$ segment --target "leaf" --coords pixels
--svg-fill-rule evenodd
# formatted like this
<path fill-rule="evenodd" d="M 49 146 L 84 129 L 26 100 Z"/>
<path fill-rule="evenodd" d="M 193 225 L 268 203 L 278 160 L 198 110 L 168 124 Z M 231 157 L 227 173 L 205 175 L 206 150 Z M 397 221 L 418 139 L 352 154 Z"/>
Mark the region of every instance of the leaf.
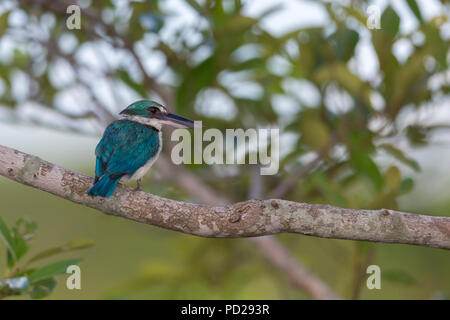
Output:
<path fill-rule="evenodd" d="M 378 167 L 368 154 L 361 152 L 353 152 L 350 158 L 350 162 L 354 169 L 365 175 L 369 177 L 375 186 L 377 190 L 381 191 L 383 184 L 383 178 L 378 168 Z"/>
<path fill-rule="evenodd" d="M 61 253 L 76 250 L 92 247 L 95 243 L 91 240 L 87 239 L 74 239 L 61 246 L 52 248 L 42 251 L 31 258 L 27 263 L 27 265 L 31 264 L 31 263 L 36 261 L 42 259 Z"/>
<path fill-rule="evenodd" d="M 6 224 L 0 216 L 0 236 L 5 244 L 7 248 L 8 252 L 8 267 L 11 268 L 14 264 L 16 260 L 16 254 L 14 244 L 14 240 L 11 234 L 9 229 Z"/>
<path fill-rule="evenodd" d="M 62 260 L 57 262 L 51 263 L 43 267 L 37 269 L 29 275 L 29 281 L 33 284 L 40 280 L 55 276 L 61 274 L 65 274 L 68 266 L 73 265 L 77 265 L 82 259 L 70 259 L 68 260 Z"/>
<path fill-rule="evenodd" d="M 428 134 L 427 129 L 422 127 L 418 125 L 409 125 L 406 129 L 406 135 L 409 140 L 410 143 L 415 146 L 423 146 L 427 144 Z"/>
<path fill-rule="evenodd" d="M 14 51 L 13 57 L 14 63 L 17 67 L 23 70 L 25 70 L 25 69 L 28 65 L 30 58 L 26 51 L 18 50 L 20 49 L 15 48 Z"/>
<path fill-rule="evenodd" d="M 385 144 L 381 144 L 377 147 L 381 148 L 387 152 L 398 160 L 407 165 L 416 171 L 420 171 L 420 167 L 417 161 L 406 156 L 403 152 L 403 151 L 394 146 L 390 144 L 384 143 Z"/>
<path fill-rule="evenodd" d="M 400 171 L 397 167 L 393 166 L 389 167 L 385 174 L 385 178 L 386 184 L 388 191 L 390 191 L 395 192 L 399 187 L 401 183 L 401 175 Z"/>
<path fill-rule="evenodd" d="M 52 278 L 48 278 L 37 281 L 33 286 L 30 292 L 28 293 L 31 298 L 36 299 L 41 299 L 51 294 L 56 286 L 57 282 L 55 278 L 51 277 Z"/>
<path fill-rule="evenodd" d="M 235 16 L 228 20 L 226 26 L 223 28 L 226 30 L 217 30 L 220 32 L 224 32 L 228 33 L 235 32 L 243 32 L 250 28 L 254 25 L 257 24 L 258 20 L 249 17 L 238 15 Z"/>
<path fill-rule="evenodd" d="M 348 61 L 354 54 L 355 48 L 359 40 L 359 33 L 351 29 L 345 28 L 339 28 L 330 38 L 329 40 L 334 41 L 336 44 L 335 50 L 335 54 L 338 60 L 343 61 Z"/>
<path fill-rule="evenodd" d="M 22 257 L 23 257 L 28 250 L 29 248 L 26 242 L 22 237 L 18 236 L 13 238 L 14 244 L 14 248 L 17 262 Z"/>
<path fill-rule="evenodd" d="M 215 56 L 208 58 L 203 61 L 193 69 L 187 72 L 184 77 L 183 81 L 178 88 L 176 97 L 177 109 L 179 112 L 184 113 L 188 107 L 192 106 L 199 91 L 215 83 L 215 78 L 218 72 L 219 68 Z"/>
<path fill-rule="evenodd" d="M 89 239 L 83 239 L 79 238 L 81 239 L 74 239 L 70 241 L 66 244 L 68 248 L 72 249 L 71 250 L 88 248 L 94 246 L 94 241 Z"/>
<path fill-rule="evenodd" d="M 300 120 L 300 131 L 302 135 L 301 139 L 303 142 L 316 150 L 323 148 L 329 143 L 330 135 L 330 131 L 324 121 L 320 118 L 318 113 L 313 111 L 307 111 L 302 113 Z"/>
<path fill-rule="evenodd" d="M 141 40 L 145 32 L 145 31 L 141 23 L 141 16 L 146 13 L 150 13 L 151 8 L 149 2 L 132 2 L 130 5 L 132 9 L 132 14 L 129 20 L 129 25 L 128 36 L 134 41 Z"/>
<path fill-rule="evenodd" d="M 412 285 L 416 283 L 416 280 L 411 275 L 406 272 L 402 270 L 388 270 L 382 272 L 382 278 L 387 281 L 394 282 L 405 285 Z"/>
<path fill-rule="evenodd" d="M 399 31 L 400 19 L 398 15 L 394 9 L 390 6 L 388 6 L 383 13 L 381 17 L 381 29 L 392 38 L 394 38 L 398 32 Z"/>
<path fill-rule="evenodd" d="M 407 3 L 409 7 L 416 17 L 420 22 L 423 22 L 423 19 L 420 10 L 416 1 L 417 0 L 406 0 Z"/>
<path fill-rule="evenodd" d="M 16 222 L 15 226 L 11 228 L 14 244 L 14 248 L 16 256 L 16 260 L 18 260 L 28 252 L 29 247 L 27 243 L 33 237 L 35 232 L 37 228 L 37 223 L 29 219 L 23 218 L 19 218 Z"/>
<path fill-rule="evenodd" d="M 11 11 L 6 11 L 8 12 L 4 12 L 0 17 L 0 37 L 3 36 L 8 26 L 8 20 L 10 12 Z"/>
<path fill-rule="evenodd" d="M 445 40 L 440 36 L 442 27 L 440 27 L 441 22 L 434 22 L 436 23 L 426 24 L 423 27 L 426 37 L 428 45 L 431 48 L 430 53 L 436 60 L 438 62 L 436 71 L 444 70 L 448 69 L 448 63 L 447 59 L 449 47 L 449 41 Z M 441 18 L 440 21 L 446 21 L 449 19 Z M 437 17 L 433 19 L 439 19 Z"/>
<path fill-rule="evenodd" d="M 413 188 L 414 187 L 414 183 L 413 179 L 409 178 L 404 178 L 406 179 L 403 179 L 400 185 L 398 192 L 400 194 L 404 194 L 410 192 Z"/>
<path fill-rule="evenodd" d="M 345 63 L 335 63 L 322 67 L 316 72 L 314 76 L 316 81 L 322 84 L 326 84 L 330 82 L 335 81 L 343 88 L 347 90 L 351 95 L 355 97 L 359 97 L 367 106 L 371 106 L 370 95 L 371 93 L 369 85 L 348 69 Z"/>
<path fill-rule="evenodd" d="M 387 100 L 387 106 L 386 110 L 389 114 L 394 115 L 398 114 L 398 113 L 404 105 L 414 101 L 416 105 L 421 103 L 413 100 L 421 92 L 425 91 L 426 93 L 427 87 L 426 82 L 430 75 L 425 68 L 424 61 L 432 51 L 430 45 L 417 49 L 410 55 L 402 67 L 397 70 L 393 76 L 389 97 Z"/>

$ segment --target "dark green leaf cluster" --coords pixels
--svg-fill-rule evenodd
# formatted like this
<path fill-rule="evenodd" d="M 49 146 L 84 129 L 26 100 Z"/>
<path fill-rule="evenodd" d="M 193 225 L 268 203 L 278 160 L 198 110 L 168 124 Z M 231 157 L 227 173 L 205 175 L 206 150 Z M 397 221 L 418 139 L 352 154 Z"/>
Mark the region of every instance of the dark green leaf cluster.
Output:
<path fill-rule="evenodd" d="M 29 251 L 33 239 L 37 230 L 37 226 L 35 222 L 23 218 L 19 218 L 14 226 L 9 228 L 0 216 L 0 237 L 3 241 L 6 247 L 6 261 L 7 268 L 5 274 L 0 281 L 0 298 L 25 294 L 34 299 L 41 299 L 51 294 L 57 283 L 55 276 L 65 274 L 68 266 L 78 264 L 81 259 L 66 259 L 50 263 L 37 267 L 35 262 L 52 257 L 58 254 L 91 247 L 93 242 L 86 239 L 78 239 L 72 240 L 63 245 L 42 251 L 32 256 L 27 260 L 24 259 L 25 254 Z"/>

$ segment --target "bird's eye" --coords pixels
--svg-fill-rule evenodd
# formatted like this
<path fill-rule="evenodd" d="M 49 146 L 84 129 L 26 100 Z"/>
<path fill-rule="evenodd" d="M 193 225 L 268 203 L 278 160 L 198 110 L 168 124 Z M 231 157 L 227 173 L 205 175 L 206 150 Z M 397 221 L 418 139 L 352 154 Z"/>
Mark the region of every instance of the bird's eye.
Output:
<path fill-rule="evenodd" d="M 152 107 L 148 109 L 150 110 L 149 111 L 153 114 L 157 113 L 158 109 L 156 107 Z"/>

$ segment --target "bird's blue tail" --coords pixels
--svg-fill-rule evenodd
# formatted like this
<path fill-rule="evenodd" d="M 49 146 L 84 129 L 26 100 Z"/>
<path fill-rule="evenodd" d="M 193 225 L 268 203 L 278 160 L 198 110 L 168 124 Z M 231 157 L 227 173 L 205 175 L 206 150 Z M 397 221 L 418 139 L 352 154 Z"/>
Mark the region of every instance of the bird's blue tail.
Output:
<path fill-rule="evenodd" d="M 105 174 L 89 189 L 87 193 L 92 196 L 111 197 L 113 194 L 117 184 L 120 179 L 120 177 L 115 179 L 111 179 L 109 175 Z"/>

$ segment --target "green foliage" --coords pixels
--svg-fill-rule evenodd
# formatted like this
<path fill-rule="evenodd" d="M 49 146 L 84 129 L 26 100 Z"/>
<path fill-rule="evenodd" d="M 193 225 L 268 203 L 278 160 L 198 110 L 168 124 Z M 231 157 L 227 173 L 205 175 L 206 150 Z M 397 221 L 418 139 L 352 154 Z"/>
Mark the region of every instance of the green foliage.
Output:
<path fill-rule="evenodd" d="M 104 95 L 98 95 L 100 84 L 108 83 L 111 87 L 107 94 L 122 108 L 134 99 L 149 98 L 159 100 L 175 111 L 187 117 L 201 121 L 209 129 L 272 127 L 280 128 L 280 134 L 294 136 L 293 148 L 283 145 L 279 174 L 263 178 L 265 192 L 270 192 L 307 164 L 311 156 L 320 156 L 320 163 L 305 173 L 283 197 L 295 201 L 328 204 L 356 208 L 398 208 L 398 198 L 414 189 L 414 173 L 420 170 L 419 163 L 409 154 L 411 149 L 429 146 L 433 135 L 440 130 L 449 129 L 446 124 L 430 124 L 418 116 L 416 121 L 405 122 L 405 115 L 420 115 L 430 102 L 440 101 L 448 97 L 450 87 L 448 83 L 430 86 L 431 80 L 445 78 L 448 71 L 449 42 L 441 32 L 448 22 L 448 12 L 444 11 L 433 18 L 426 18 L 415 0 L 404 0 L 405 7 L 419 23 L 408 34 L 402 31 L 402 16 L 389 4 L 381 14 L 381 29 L 367 29 L 367 1 L 346 3 L 316 2 L 328 15 L 328 21 L 323 25 L 295 29 L 280 35 L 272 34 L 264 27 L 266 19 L 280 10 L 280 6 L 271 7 L 256 17 L 246 15 L 246 2 L 237 0 L 186 0 L 182 2 L 196 19 L 196 23 L 176 26 L 176 13 L 165 8 L 163 1 L 90 1 L 83 10 L 89 10 L 89 15 L 82 15 L 82 30 L 69 32 L 65 26 L 65 12 L 18 1 L 18 10 L 29 17 L 28 26 L 49 35 L 49 41 L 31 39 L 8 23 L 10 11 L 0 13 L 0 36 L 9 37 L 14 49 L 9 59 L 0 60 L 0 81 L 3 85 L 0 102 L 20 119 L 21 101 L 34 101 L 67 118 L 67 128 L 87 128 L 85 119 L 71 117 L 78 106 L 85 108 L 97 103 L 112 111 L 114 106 L 102 104 Z M 178 257 L 175 264 L 171 261 L 155 262 L 137 274 L 138 285 L 162 282 L 166 297 L 180 297 L 193 288 L 207 297 L 219 287 L 208 279 L 208 270 L 213 270 L 223 279 L 244 280 L 208 264 L 219 254 L 213 250 L 208 259 L 198 257 L 199 265 L 183 268 L 194 263 L 187 257 Z M 237 166 L 229 173 L 214 166 L 192 165 L 185 167 L 214 191 L 234 201 L 245 200 L 253 178 L 247 166 Z M 21 232 L 0 225 L 2 238 L 7 248 L 7 265 L 10 270 L 28 252 L 27 242 L 16 235 Z M 174 198 L 194 201 L 185 190 L 176 187 L 172 181 L 146 184 L 147 190 Z M 357 49 L 369 41 L 377 63 L 374 77 L 367 79 L 354 66 L 366 62 Z M 75 101 L 72 112 L 58 105 L 60 96 L 81 87 L 95 99 Z M 32 89 L 20 100 L 13 93 L 13 74 L 25 73 Z M 49 249 L 30 258 L 30 263 L 53 255 L 84 247 L 84 243 L 68 243 L 62 246 Z M 247 293 L 272 289 L 274 281 L 256 276 L 249 281 Z M 219 99 L 209 92 L 219 92 L 233 107 L 217 114 L 209 109 Z M 101 66 L 79 59 L 87 47 L 100 48 L 97 53 Z M 37 298 L 54 287 L 53 282 L 40 276 L 39 289 L 34 294 Z M 401 42 L 407 42 L 412 49 L 402 60 L 395 53 L 395 47 Z M 150 64 L 146 59 L 156 56 L 163 61 L 161 69 L 144 74 Z M 68 72 L 60 79 L 54 75 L 60 61 L 65 61 Z M 63 50 L 62 45 L 69 34 L 77 40 L 70 50 Z M 367 257 L 362 243 L 354 253 L 358 260 Z M 284 112 L 281 101 L 290 100 L 289 113 Z M 241 297 L 246 296 L 230 290 L 227 297 Z M 240 249 L 230 245 L 225 249 L 235 253 Z M 54 23 L 46 23 L 49 14 L 55 19 Z M 174 30 L 170 38 L 166 33 L 171 26 Z M 93 113 L 101 116 L 105 113 L 100 109 Z M 19 277 L 14 283 L 27 284 Z M 180 278 L 186 286 L 179 289 Z M 27 222 L 23 221 L 20 228 L 27 228 Z M 224 261 L 234 260 L 231 253 Z M 110 119 L 99 119 L 102 125 Z"/>
<path fill-rule="evenodd" d="M 272 278 L 266 276 L 267 269 L 262 265 L 254 252 L 249 251 L 249 245 L 242 240 L 232 241 L 225 239 L 219 239 L 211 242 L 204 239 L 196 238 L 188 243 L 179 241 L 173 244 L 170 248 L 173 255 L 171 259 L 148 259 L 139 267 L 134 278 L 110 289 L 106 294 L 107 298 L 117 299 L 122 298 L 135 298 L 144 297 L 157 299 L 163 296 L 167 299 L 192 299 L 193 293 L 210 299 L 243 299 L 247 297 L 279 299 L 285 294 L 292 295 L 292 291 L 280 285 Z M 161 288 L 166 288 L 162 293 Z"/>
<path fill-rule="evenodd" d="M 0 36 L 2 36 L 5 32 L 8 26 L 8 22 L 10 11 L 6 11 L 0 15 Z"/>
<path fill-rule="evenodd" d="M 419 21 L 422 22 L 423 22 L 423 18 L 419 8 L 417 4 L 416 0 L 408 0 L 406 1 L 411 10 Z"/>
<path fill-rule="evenodd" d="M 53 262 L 40 267 L 30 267 L 30 265 L 41 259 L 45 259 L 54 255 L 69 251 L 87 248 L 93 246 L 93 242 L 85 239 L 75 239 L 61 246 L 45 250 L 38 253 L 26 262 L 22 262 L 24 256 L 30 248 L 31 242 L 35 235 L 37 228 L 37 224 L 30 220 L 22 218 L 18 219 L 13 227 L 9 228 L 0 216 L 0 236 L 7 249 L 7 269 L 3 279 L 0 279 L 0 298 L 11 296 L 26 294 L 34 299 L 40 299 L 50 295 L 56 286 L 57 282 L 54 276 L 65 274 L 68 266 L 78 264 L 81 259 L 69 259 Z"/>
<path fill-rule="evenodd" d="M 373 196 L 355 204 L 356 207 L 368 207 L 376 201 L 381 207 L 391 203 L 392 194 L 383 205 L 385 169 L 375 159 L 381 151 L 415 170 L 419 169 L 417 162 L 406 154 L 404 150 L 389 140 L 403 137 L 413 146 L 427 146 L 431 134 L 438 128 L 418 122 L 401 128 L 398 115 L 411 106 L 420 109 L 435 96 L 442 95 L 447 87 L 432 90 L 426 82 L 434 75 L 442 74 L 447 68 L 448 43 L 440 35 L 439 28 L 447 21 L 444 15 L 428 21 L 424 20 L 416 1 L 404 0 L 420 23 L 415 31 L 405 35 L 400 30 L 400 17 L 393 7 L 387 6 L 381 14 L 381 29 L 368 30 L 379 66 L 380 81 L 366 80 L 351 67 L 362 38 L 361 28 L 366 28 L 365 6 L 350 6 L 321 2 L 330 19 L 329 25 L 293 30 L 280 36 L 273 35 L 262 27 L 262 22 L 282 8 L 278 6 L 270 8 L 255 18 L 244 14 L 245 4 L 240 1 L 185 1 L 190 11 L 198 17 L 199 24 L 179 27 L 172 38 L 162 36 L 173 17 L 159 1 L 125 2 L 124 7 L 119 9 L 114 1 L 97 2 L 90 5 L 91 14 L 111 16 L 108 20 L 83 19 L 84 32 L 73 33 L 79 40 L 69 55 L 57 47 L 52 47 L 52 51 L 38 57 L 17 45 L 13 59 L 0 69 L 0 75 L 6 80 L 5 93 L 1 98 L 5 104 L 12 105 L 8 75 L 18 70 L 38 69 L 43 71 L 28 74 L 38 87 L 36 96 L 29 97 L 63 114 L 62 109 L 55 106 L 55 100 L 60 93 L 80 85 L 75 81 L 61 88 L 51 75 L 57 57 L 68 60 L 74 72 L 82 73 L 85 69 L 73 62 L 85 44 L 96 43 L 87 36 L 103 39 L 91 30 L 104 30 L 110 36 L 127 41 L 125 48 L 129 50 L 139 45 L 152 55 L 162 55 L 165 61 L 165 70 L 169 70 L 176 80 L 161 91 L 171 92 L 175 98 L 165 102 L 185 116 L 204 121 L 205 126 L 221 129 L 241 127 L 245 128 L 269 125 L 280 127 L 283 133 L 293 133 L 299 138 L 293 150 L 285 150 L 279 175 L 266 178 L 268 186 L 276 186 L 289 176 L 304 156 L 313 153 L 320 153 L 326 162 L 320 167 L 328 182 L 337 186 L 338 194 L 331 199 L 323 187 L 314 186 L 307 192 L 296 187 L 284 197 L 302 201 L 316 201 L 334 204 L 333 199 L 352 198 L 355 184 L 371 190 Z M 106 70 L 106 78 L 129 89 L 131 94 L 139 98 L 152 98 L 156 93 L 147 81 L 143 81 L 142 71 L 124 59 Z M 208 166 L 197 165 L 189 167 L 219 193 L 225 193 L 233 200 L 242 200 L 242 190 L 246 188 L 248 179 L 235 180 L 236 188 L 228 188 L 225 177 L 218 175 Z M 216 89 L 232 102 L 236 114 L 231 119 L 221 119 L 196 107 L 207 89 Z M 67 16 L 53 12 L 56 22 L 48 27 L 55 42 L 67 34 L 64 22 Z M 287 118 L 277 113 L 276 96 L 290 98 L 298 110 Z M 413 42 L 413 50 L 403 63 L 394 55 L 393 48 L 401 40 Z M 319 96 L 312 105 L 305 103 L 302 95 L 311 94 L 290 88 L 299 81 L 306 84 Z M 235 92 L 242 83 L 258 87 L 261 93 L 247 96 Z M 36 11 L 25 5 L 20 6 L 29 15 L 41 19 L 48 10 Z M 384 120 L 381 130 L 369 130 L 369 124 L 376 119 Z M 384 106 L 380 108 L 373 105 L 373 95 L 381 97 Z M 424 35 L 423 43 L 415 43 L 412 38 L 416 32 Z M 303 184 L 311 183 L 315 176 L 306 174 Z M 335 148 L 343 148 L 344 157 L 336 156 Z M 433 68 L 426 68 L 425 61 L 434 61 Z M 7 35 L 16 30 L 5 25 Z M 235 81 L 225 81 L 226 76 L 237 77 Z M 243 176 L 247 175 L 244 168 L 236 168 Z M 358 25 L 346 23 L 352 19 L 358 21 Z M 351 101 L 340 101 L 345 94 Z M 115 86 L 111 93 L 117 95 Z M 140 57 L 135 53 L 130 58 Z M 254 52 L 248 56 L 245 51 Z"/>
<path fill-rule="evenodd" d="M 403 270 L 385 270 L 383 273 L 383 279 L 392 282 L 398 283 L 403 285 L 410 286 L 416 284 L 417 282 L 414 277 L 413 277 L 407 272 Z"/>

